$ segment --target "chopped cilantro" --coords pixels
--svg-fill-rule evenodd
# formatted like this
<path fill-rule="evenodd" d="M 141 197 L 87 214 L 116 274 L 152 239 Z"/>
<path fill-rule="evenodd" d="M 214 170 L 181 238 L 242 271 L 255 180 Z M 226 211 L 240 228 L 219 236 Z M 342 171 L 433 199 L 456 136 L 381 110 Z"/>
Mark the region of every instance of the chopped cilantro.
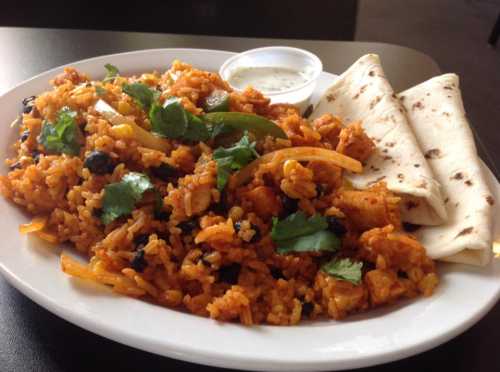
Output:
<path fill-rule="evenodd" d="M 322 266 L 321 270 L 330 275 L 336 278 L 343 280 L 348 281 L 354 284 L 360 284 L 362 275 L 362 270 L 363 262 L 354 262 L 347 258 L 343 259 L 334 259 L 327 263 Z"/>
<path fill-rule="evenodd" d="M 104 224 L 108 224 L 117 218 L 121 216 L 130 214 L 133 210 L 135 206 L 135 203 L 142 199 L 144 192 L 155 189 L 149 178 L 145 174 L 134 172 L 130 172 L 124 176 L 120 182 L 108 184 L 105 188 L 102 205 L 103 211 L 101 219 Z"/>
<path fill-rule="evenodd" d="M 163 107 L 156 103 L 153 104 L 149 113 L 153 132 L 163 137 L 175 139 L 180 139 L 192 141 L 207 141 L 210 137 L 208 128 L 200 118 L 185 110 L 178 97 L 173 97 L 164 102 Z"/>
<path fill-rule="evenodd" d="M 184 134 L 184 139 L 192 141 L 207 141 L 210 137 L 209 129 L 205 123 L 198 117 L 187 111 L 186 112 L 188 120 L 188 125 L 185 133 Z"/>
<path fill-rule="evenodd" d="M 104 88 L 98 85 L 96 85 L 95 88 L 96 93 L 98 96 L 102 96 L 106 94 L 107 92 L 108 91 Z"/>
<path fill-rule="evenodd" d="M 317 214 L 309 218 L 301 211 L 291 214 L 283 220 L 273 219 L 273 227 L 271 233 L 271 237 L 277 244 L 277 253 L 284 254 L 295 252 L 304 252 L 335 251 L 339 249 L 341 244 L 340 239 L 333 233 L 327 230 L 328 227 L 327 218 Z"/>
<path fill-rule="evenodd" d="M 289 239 L 285 240 L 281 240 L 277 242 L 278 246 L 277 251 L 280 254 L 285 254 L 293 252 L 312 252 L 329 251 L 333 252 L 339 249 L 340 245 L 340 240 L 335 234 L 325 230 L 317 231 L 311 234 Z"/>
<path fill-rule="evenodd" d="M 286 240 L 310 234 L 327 229 L 328 225 L 326 218 L 318 214 L 313 216 L 308 219 L 302 211 L 298 211 L 298 212 L 291 214 L 284 219 L 279 221 L 275 218 L 273 220 L 273 226 L 271 236 L 274 241 Z"/>
<path fill-rule="evenodd" d="M 186 113 L 179 100 L 175 98 L 171 98 L 165 102 L 164 107 L 156 103 L 153 104 L 149 113 L 152 128 L 152 132 L 164 137 L 175 139 L 181 138 L 185 134 L 188 124 L 188 119 Z"/>
<path fill-rule="evenodd" d="M 139 106 L 145 111 L 149 111 L 152 106 L 159 98 L 160 92 L 152 89 L 148 86 L 142 83 L 134 83 L 130 84 L 124 84 L 122 87 L 123 92 L 132 97 Z"/>
<path fill-rule="evenodd" d="M 107 82 L 112 81 L 119 75 L 119 71 L 117 67 L 108 63 L 104 66 L 107 71 L 105 78 L 104 77 L 103 82 Z"/>
<path fill-rule="evenodd" d="M 81 134 L 78 126 L 75 120 L 77 113 L 68 107 L 64 107 L 57 113 L 57 118 L 55 123 L 44 121 L 41 132 L 37 139 L 40 144 L 42 144 L 47 152 L 52 153 L 75 155 L 79 154 L 81 144 L 80 139 Z"/>
<path fill-rule="evenodd" d="M 255 149 L 256 142 L 251 143 L 246 132 L 241 139 L 234 146 L 227 148 L 219 147 L 214 151 L 213 156 L 217 163 L 217 186 L 220 191 L 223 190 L 228 180 L 231 173 L 236 170 L 239 170 L 259 156 Z"/>

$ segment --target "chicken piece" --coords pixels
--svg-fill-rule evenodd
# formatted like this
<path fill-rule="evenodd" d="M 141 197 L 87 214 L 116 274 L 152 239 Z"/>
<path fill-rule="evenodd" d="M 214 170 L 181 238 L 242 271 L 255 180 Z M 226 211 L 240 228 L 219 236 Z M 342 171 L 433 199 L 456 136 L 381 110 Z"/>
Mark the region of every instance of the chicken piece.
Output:
<path fill-rule="evenodd" d="M 339 142 L 339 135 L 342 129 L 342 123 L 340 119 L 332 114 L 328 113 L 321 116 L 313 121 L 311 125 L 317 132 L 321 134 L 322 140 L 327 142 L 331 146 L 332 150 L 336 148 Z"/>
<path fill-rule="evenodd" d="M 270 99 L 266 97 L 260 92 L 248 86 L 243 92 L 230 92 L 230 111 L 244 112 L 249 113 L 255 113 L 260 115 L 264 115 L 267 111 L 269 107 Z"/>
<path fill-rule="evenodd" d="M 395 272 L 388 270 L 380 270 L 376 269 L 370 271 L 365 274 L 364 281 L 368 289 L 370 300 L 373 305 L 380 305 L 393 302 L 407 293 L 408 289 L 403 280 L 398 278 Z"/>
<path fill-rule="evenodd" d="M 351 190 L 343 189 L 339 190 L 333 204 L 342 211 L 359 231 L 364 231 L 376 227 L 382 227 L 391 224 L 399 228 L 401 224 L 400 215 L 400 198 L 393 195 L 386 187 L 384 183 L 379 183 L 366 190 Z"/>
<path fill-rule="evenodd" d="M 323 161 L 315 160 L 308 163 L 307 168 L 313 171 L 313 181 L 317 184 L 325 184 L 334 189 L 339 188 L 342 184 L 342 168 L 339 167 L 331 163 Z"/>
<path fill-rule="evenodd" d="M 270 187 L 264 186 L 259 186 L 247 192 L 242 197 L 247 200 L 252 204 L 252 208 L 259 217 L 264 218 L 268 218 L 272 216 L 278 216 L 281 210 L 281 203 L 275 193 Z"/>
<path fill-rule="evenodd" d="M 177 188 L 170 189 L 168 194 L 164 199 L 164 203 L 172 207 L 172 216 L 176 219 L 180 221 L 184 220 L 192 216 L 202 214 L 209 206 L 212 200 L 212 191 L 215 187 L 216 181 L 216 165 L 215 161 L 210 160 L 203 154 L 196 164 L 194 174 L 188 175 L 179 179 Z"/>
<path fill-rule="evenodd" d="M 278 118 L 277 124 L 284 130 L 287 135 L 288 139 L 291 141 L 293 146 L 321 146 L 320 139 L 321 141 L 321 135 L 310 126 L 306 119 L 297 114 L 292 114 L 285 117 Z"/>
<path fill-rule="evenodd" d="M 235 231 L 232 220 L 229 219 L 225 222 L 221 222 L 217 224 L 203 228 L 195 237 L 195 243 L 198 244 L 204 242 L 209 242 L 207 243 L 216 242 L 226 242 L 228 243 L 232 241 L 234 237 Z"/>
<path fill-rule="evenodd" d="M 176 149 L 171 152 L 170 157 L 171 163 L 176 166 L 185 173 L 191 173 L 194 171 L 196 159 L 192 149 L 187 146 L 181 145 Z"/>
<path fill-rule="evenodd" d="M 378 264 L 376 268 L 389 268 L 395 270 L 401 270 L 407 272 L 410 279 L 418 282 L 423 278 L 425 274 L 434 271 L 434 264 L 432 260 L 427 257 L 425 249 L 413 236 L 399 232 L 395 232 L 394 225 L 389 225 L 382 228 L 375 228 L 365 232 L 360 236 L 359 241 L 360 247 L 359 253 L 361 259 Z M 419 268 L 419 273 L 415 273 L 415 268 Z"/>
<path fill-rule="evenodd" d="M 223 296 L 215 298 L 212 302 L 207 305 L 207 310 L 209 313 L 211 318 L 215 319 L 228 321 L 237 318 L 245 325 L 249 325 L 253 324 L 252 315 L 250 307 L 250 300 L 243 287 L 234 284 Z"/>
<path fill-rule="evenodd" d="M 336 151 L 348 156 L 356 159 L 362 162 L 368 159 L 375 149 L 375 145 L 371 139 L 366 135 L 359 122 L 355 122 L 342 129 L 339 136 L 339 142 L 336 148 Z"/>
<path fill-rule="evenodd" d="M 287 160 L 283 166 L 283 172 L 284 178 L 281 180 L 280 187 L 285 194 L 294 199 L 308 199 L 316 197 L 316 185 L 313 181 L 313 172 L 309 169 L 303 166 L 297 160 Z"/>
<path fill-rule="evenodd" d="M 278 103 L 276 104 L 271 104 L 268 109 L 267 116 L 272 120 L 277 120 L 283 118 L 285 118 L 291 115 L 300 115 L 299 109 L 294 105 L 283 103 Z"/>
<path fill-rule="evenodd" d="M 356 285 L 344 280 L 338 280 L 319 271 L 315 280 L 314 289 L 321 299 L 322 304 L 329 316 L 335 319 L 340 319 L 345 318 L 348 314 L 366 309 L 368 306 L 368 293 L 366 289 L 363 285 Z"/>

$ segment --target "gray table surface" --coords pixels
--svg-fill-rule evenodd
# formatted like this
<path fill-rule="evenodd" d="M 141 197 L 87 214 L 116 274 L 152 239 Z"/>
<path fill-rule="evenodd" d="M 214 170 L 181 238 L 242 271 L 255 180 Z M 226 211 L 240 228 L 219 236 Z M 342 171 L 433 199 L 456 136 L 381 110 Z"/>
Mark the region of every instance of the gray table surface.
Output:
<path fill-rule="evenodd" d="M 150 48 L 197 48 L 239 51 L 269 45 L 285 45 L 304 48 L 318 55 L 323 62 L 325 72 L 340 73 L 359 57 L 370 52 L 380 54 L 386 72 L 396 91 L 400 91 L 438 74 L 441 70 L 430 57 L 411 49 L 382 43 L 241 38 L 120 32 L 16 28 L 0 28 L 0 94 L 24 80 L 48 69 L 82 59 L 107 54 Z M 90 371 L 113 370 L 128 371 L 151 370 L 223 371 L 216 368 L 199 366 L 142 352 L 89 333 L 51 314 L 25 297 L 0 277 L 0 371 Z M 420 355 L 382 366 L 366 369 L 372 371 L 411 371 L 432 370 L 442 363 L 446 370 L 487 372 L 500 370 L 500 355 L 497 351 L 496 325 L 500 322 L 500 303 L 489 314 L 469 330 L 448 343 Z M 500 154 L 492 148 L 487 150 L 496 163 L 500 158 Z"/>

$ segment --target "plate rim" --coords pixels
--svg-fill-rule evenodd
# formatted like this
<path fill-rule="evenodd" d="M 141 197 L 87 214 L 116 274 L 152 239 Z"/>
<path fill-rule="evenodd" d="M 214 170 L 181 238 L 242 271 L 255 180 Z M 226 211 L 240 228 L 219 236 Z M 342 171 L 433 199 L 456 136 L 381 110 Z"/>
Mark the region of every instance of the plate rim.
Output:
<path fill-rule="evenodd" d="M 72 311 L 27 283 L 20 278 L 0 261 L 0 272 L 9 283 L 34 302 L 61 318 L 84 329 L 103 337 L 128 346 L 156 354 L 199 364 L 221 367 L 242 369 L 293 370 L 304 369 L 313 370 L 357 368 L 376 365 L 405 358 L 431 349 L 453 338 L 467 330 L 480 320 L 496 303 L 500 296 L 500 285 L 493 297 L 464 322 L 454 329 L 429 338 L 425 341 L 407 346 L 403 348 L 378 354 L 340 360 L 331 359 L 315 361 L 308 360 L 302 361 L 295 360 L 287 361 L 259 356 L 254 358 L 243 355 L 228 355 L 221 351 L 216 355 L 192 348 L 177 345 L 166 339 L 163 351 L 159 352 L 150 345 L 141 345 L 142 339 L 132 334 L 125 329 L 115 329 L 99 319 L 93 319 L 89 315 L 85 316 Z M 42 72 L 15 85 L 0 95 L 0 100 L 20 87 L 45 75 L 54 74 L 66 67 L 95 62 L 107 58 L 124 57 L 128 55 L 167 52 L 218 52 L 227 53 L 228 57 L 236 53 L 223 50 L 192 48 L 153 48 L 98 56 L 72 62 Z M 488 177 L 498 185 L 496 179 L 488 168 L 484 166 L 488 172 Z M 322 74 L 333 75 L 326 72 Z"/>

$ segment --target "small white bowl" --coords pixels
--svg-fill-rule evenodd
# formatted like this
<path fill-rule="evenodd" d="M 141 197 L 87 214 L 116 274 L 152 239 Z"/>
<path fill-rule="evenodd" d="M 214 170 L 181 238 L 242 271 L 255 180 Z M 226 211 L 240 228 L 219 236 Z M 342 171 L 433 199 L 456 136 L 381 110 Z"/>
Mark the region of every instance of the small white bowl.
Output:
<path fill-rule="evenodd" d="M 236 55 L 228 59 L 220 68 L 219 73 L 223 79 L 229 82 L 232 75 L 237 71 L 243 68 L 254 67 L 269 67 L 286 68 L 298 71 L 306 71 L 308 76 L 306 81 L 302 84 L 291 88 L 275 92 L 262 93 L 271 99 L 271 103 L 289 103 L 298 106 L 301 112 L 305 110 L 309 103 L 310 97 L 316 86 L 317 80 L 321 73 L 323 68 L 321 60 L 315 55 L 302 49 L 289 47 L 281 47 L 266 47 L 249 50 Z M 237 92 L 242 90 L 232 86 Z"/>

